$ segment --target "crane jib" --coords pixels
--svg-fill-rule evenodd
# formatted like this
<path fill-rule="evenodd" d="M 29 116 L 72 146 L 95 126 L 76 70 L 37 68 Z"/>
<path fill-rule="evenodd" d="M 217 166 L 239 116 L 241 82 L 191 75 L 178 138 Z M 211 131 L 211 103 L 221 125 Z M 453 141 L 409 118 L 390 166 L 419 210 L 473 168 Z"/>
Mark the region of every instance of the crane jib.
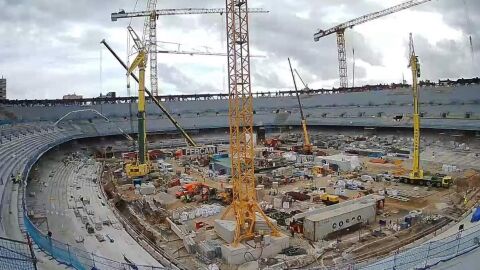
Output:
<path fill-rule="evenodd" d="M 411 0 L 401 4 L 376 12 L 361 16 L 352 20 L 346 22 L 338 25 L 327 30 L 318 30 L 314 35 L 314 40 L 317 41 L 321 38 L 337 32 L 339 31 L 343 31 L 348 28 L 351 28 L 357 25 L 373 20 L 383 17 L 387 15 L 401 11 L 424 3 L 432 1 L 430 0 Z"/>

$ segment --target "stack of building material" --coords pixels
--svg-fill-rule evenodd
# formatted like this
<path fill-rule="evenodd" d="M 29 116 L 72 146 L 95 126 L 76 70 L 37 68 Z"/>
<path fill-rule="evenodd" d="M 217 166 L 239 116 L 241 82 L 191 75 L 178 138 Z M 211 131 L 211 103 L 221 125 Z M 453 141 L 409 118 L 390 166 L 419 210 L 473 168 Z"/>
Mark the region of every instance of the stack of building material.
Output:
<path fill-rule="evenodd" d="M 277 209 L 280 209 L 282 206 L 282 199 L 280 198 L 274 198 L 273 201 L 273 207 Z"/>
<path fill-rule="evenodd" d="M 288 161 L 296 161 L 297 159 L 297 153 L 293 152 L 286 152 L 281 156 Z"/>
<path fill-rule="evenodd" d="M 215 220 L 214 227 L 214 229 L 218 236 L 228 243 L 232 243 L 234 239 L 236 225 L 235 221 L 225 220 Z"/>
<path fill-rule="evenodd" d="M 143 183 L 140 187 L 140 194 L 145 195 L 151 195 L 155 193 L 155 186 L 151 183 Z"/>
<path fill-rule="evenodd" d="M 321 164 L 328 163 L 331 165 L 333 164 L 337 166 L 338 166 L 339 170 L 342 171 L 351 171 L 356 169 L 360 167 L 361 165 L 358 156 L 349 155 L 341 154 L 337 154 L 339 155 L 325 156 L 315 157 L 315 161 L 313 161 L 317 164 Z"/>
<path fill-rule="evenodd" d="M 208 244 L 215 250 L 215 256 L 220 258 L 222 256 L 221 249 L 221 243 L 219 241 L 215 240 L 207 240 Z"/>
<path fill-rule="evenodd" d="M 197 246 L 197 252 L 210 260 L 211 260 L 218 256 L 217 255 L 215 247 L 212 245 L 207 241 L 201 241 Z"/>
<path fill-rule="evenodd" d="M 264 233 L 270 233 L 271 231 L 271 230 L 264 218 L 258 213 L 256 213 L 256 220 L 255 227 L 255 231 L 259 232 L 261 231 Z M 267 217 L 272 224 L 276 226 L 277 225 L 277 221 L 271 218 L 269 218 Z"/>
<path fill-rule="evenodd" d="M 184 237 L 183 242 L 186 249 L 189 254 L 194 254 L 197 249 L 197 245 L 193 239 L 193 237 L 189 235 Z"/>
<path fill-rule="evenodd" d="M 453 165 L 451 165 L 443 164 L 442 167 L 442 171 L 445 173 L 449 173 L 458 171 L 458 170 L 457 166 Z"/>

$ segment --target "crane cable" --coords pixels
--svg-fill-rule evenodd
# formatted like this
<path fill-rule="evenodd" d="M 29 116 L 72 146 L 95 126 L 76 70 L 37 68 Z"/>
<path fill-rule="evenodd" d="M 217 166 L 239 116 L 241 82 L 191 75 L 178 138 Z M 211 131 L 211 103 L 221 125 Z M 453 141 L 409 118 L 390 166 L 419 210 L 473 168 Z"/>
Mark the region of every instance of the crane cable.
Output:
<path fill-rule="evenodd" d="M 138 0 L 136 0 L 133 10 L 135 13 L 136 9 L 138 3 Z M 129 26 L 131 26 L 132 21 L 133 17 L 130 18 Z"/>
<path fill-rule="evenodd" d="M 472 24 L 470 16 L 468 7 L 467 2 L 466 0 L 462 0 L 465 10 L 465 14 L 467 29 L 468 40 L 470 48 L 471 57 L 472 61 L 472 73 L 474 73 L 475 65 L 475 53 L 472 38 L 472 32 L 473 32 L 472 28 Z"/>

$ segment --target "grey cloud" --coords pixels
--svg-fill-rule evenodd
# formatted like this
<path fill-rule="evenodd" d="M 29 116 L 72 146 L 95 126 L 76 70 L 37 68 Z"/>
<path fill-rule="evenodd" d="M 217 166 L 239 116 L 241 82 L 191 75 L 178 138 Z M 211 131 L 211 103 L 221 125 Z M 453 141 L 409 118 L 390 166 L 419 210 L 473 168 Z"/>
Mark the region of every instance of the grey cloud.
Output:
<path fill-rule="evenodd" d="M 34 98 L 57 97 L 60 92 L 64 94 L 72 90 L 83 90 L 85 95 L 98 96 L 98 64 L 95 60 L 99 51 L 98 42 L 104 37 L 123 56 L 125 49 L 125 40 L 108 40 L 112 31 L 125 28 L 129 21 L 110 22 L 110 13 L 122 8 L 129 12 L 133 9 L 134 1 L 122 0 L 107 0 L 103 1 L 85 0 L 76 1 L 50 0 L 23 1 L 19 0 L 0 0 L 0 73 L 8 77 L 12 98 Z M 250 7 L 261 7 L 271 10 L 270 14 L 254 15 L 250 16 L 251 46 L 268 56 L 267 61 L 259 61 L 252 65 L 252 81 L 264 88 L 291 88 L 271 68 L 278 66 L 289 68 L 285 63 L 288 56 L 294 59 L 305 81 L 312 82 L 314 75 L 320 80 L 329 80 L 338 78 L 335 36 L 327 37 L 318 42 L 313 42 L 313 34 L 319 28 L 325 29 L 348 19 L 381 9 L 377 3 L 365 0 L 324 0 L 320 1 L 302 0 L 259 0 L 250 2 Z M 461 77 L 468 73 L 463 68 L 469 57 L 463 43 L 452 41 L 447 37 L 437 44 L 432 45 L 418 37 L 418 52 L 426 66 L 431 65 L 435 67 L 450 65 L 440 70 L 425 70 L 425 76 L 440 77 Z M 478 56 L 480 48 L 476 43 L 480 41 L 480 31 L 477 27 L 480 23 L 480 1 L 466 0 L 471 24 L 467 23 L 463 1 L 438 0 L 422 6 L 417 9 L 441 13 L 450 25 L 472 35 Z M 223 31 L 224 25 L 217 15 L 193 16 L 165 16 L 158 20 L 160 31 L 162 27 L 185 32 L 198 28 L 206 29 L 211 36 L 205 37 L 219 39 L 219 30 Z M 200 83 L 177 68 L 167 64 L 160 64 L 162 80 L 173 85 L 181 92 L 205 91 L 218 92 L 213 86 Z M 347 32 L 348 53 L 351 57 L 351 46 L 355 47 L 357 58 L 376 66 L 382 66 L 382 55 L 371 48 L 369 41 L 352 29 Z M 211 0 L 166 0 L 159 1 L 158 8 L 204 7 L 224 7 L 225 1 Z M 124 72 L 117 64 L 104 50 L 104 80 L 109 80 L 120 89 L 124 88 Z M 337 22 L 329 20 L 337 7 L 347 14 Z M 86 30 L 77 37 L 67 33 L 79 24 Z M 365 77 L 365 70 L 357 67 L 356 76 L 359 82 Z M 133 19 L 133 26 L 141 32 L 143 19 Z M 86 65 L 85 70 L 68 72 L 71 66 Z M 137 10 L 145 9 L 145 1 L 139 1 Z"/>
<path fill-rule="evenodd" d="M 422 78 L 434 80 L 442 79 L 463 77 L 471 74 L 471 61 L 468 49 L 463 45 L 453 40 L 443 40 L 433 45 L 429 43 L 426 39 L 420 36 L 414 37 L 415 49 L 416 54 L 419 56 L 419 60 L 422 68 Z M 408 57 L 408 51 L 405 56 Z"/>
<path fill-rule="evenodd" d="M 159 74 L 162 74 L 162 80 L 166 83 L 171 84 L 176 86 L 176 90 L 182 93 L 186 94 L 195 92 L 200 93 L 207 92 L 211 92 L 214 87 L 210 85 L 198 83 L 193 79 L 187 76 L 175 67 L 166 64 L 160 63 L 158 67 Z"/>

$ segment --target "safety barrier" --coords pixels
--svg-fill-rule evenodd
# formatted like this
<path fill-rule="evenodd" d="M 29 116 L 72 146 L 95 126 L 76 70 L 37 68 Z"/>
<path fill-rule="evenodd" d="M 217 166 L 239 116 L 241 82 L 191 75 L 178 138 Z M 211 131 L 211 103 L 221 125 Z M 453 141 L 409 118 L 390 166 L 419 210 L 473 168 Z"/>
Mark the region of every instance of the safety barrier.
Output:
<path fill-rule="evenodd" d="M 142 265 L 138 265 L 126 262 L 119 262 L 99 256 L 93 253 L 85 251 L 84 249 L 78 248 L 54 239 L 39 230 L 29 218 L 25 199 L 26 185 L 23 185 L 23 192 L 22 206 L 23 210 L 23 225 L 26 232 L 40 249 L 52 257 L 60 263 L 73 267 L 78 270 L 101 269 L 136 269 L 143 270 L 166 269 L 168 268 Z M 69 137 L 54 143 L 46 145 L 37 151 L 35 157 L 28 161 L 22 173 L 24 182 L 25 184 L 31 169 L 42 155 L 51 149 L 63 143 L 76 138 L 77 137 Z M 28 268 L 17 268 L 20 269 L 30 269 Z M 1 260 L 1 252 L 0 254 L 0 262 Z"/>
<path fill-rule="evenodd" d="M 0 237 L 0 269 L 19 270 L 36 270 L 36 260 L 33 251 L 31 243 L 13 240 L 5 238 Z"/>
<path fill-rule="evenodd" d="M 425 269 L 437 264 L 440 262 L 449 260 L 471 251 L 480 246 L 480 224 L 464 230 L 462 230 L 454 234 L 438 240 L 427 242 L 417 247 L 406 250 L 370 265 L 362 267 L 354 268 L 357 269 L 373 270 L 382 269 L 393 269 L 397 270 L 410 269 Z"/>
<path fill-rule="evenodd" d="M 30 220 L 25 214 L 24 217 L 24 222 L 25 228 L 38 247 L 48 254 L 55 258 L 59 262 L 71 266 L 78 270 L 97 269 L 134 269 L 135 267 L 138 269 L 167 269 L 163 267 L 159 267 L 135 265 L 125 262 L 119 262 L 99 256 L 95 254 L 56 240 L 41 232 Z"/>

